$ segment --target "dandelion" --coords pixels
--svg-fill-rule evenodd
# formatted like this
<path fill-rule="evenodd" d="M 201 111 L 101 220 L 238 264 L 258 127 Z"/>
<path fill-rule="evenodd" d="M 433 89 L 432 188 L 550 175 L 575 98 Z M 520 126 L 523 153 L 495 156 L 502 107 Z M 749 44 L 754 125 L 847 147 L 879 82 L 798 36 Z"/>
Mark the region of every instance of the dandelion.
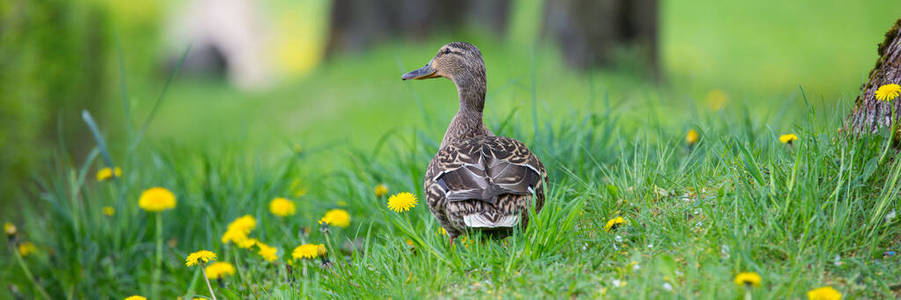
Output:
<path fill-rule="evenodd" d="M 403 192 L 389 197 L 388 202 L 388 208 L 394 211 L 399 213 L 408 211 L 417 205 L 417 200 L 415 195 L 407 192 Z"/>
<path fill-rule="evenodd" d="M 293 259 L 312 259 L 320 256 L 326 254 L 327 250 L 323 244 L 304 244 L 297 247 L 293 250 L 292 255 Z"/>
<path fill-rule="evenodd" d="M 886 84 L 879 87 L 875 92 L 875 98 L 879 101 L 889 101 L 893 100 L 898 97 L 901 92 L 901 85 L 895 84 Z"/>
<path fill-rule="evenodd" d="M 226 276 L 234 275 L 236 270 L 232 264 L 225 262 L 215 262 L 206 267 L 204 270 L 208 279 L 220 279 Z"/>
<path fill-rule="evenodd" d="M 737 274 L 734 280 L 735 284 L 741 286 L 752 286 L 759 287 L 761 284 L 761 278 L 758 273 L 752 272 L 744 272 Z"/>
<path fill-rule="evenodd" d="M 386 185 L 383 184 L 379 184 L 374 187 L 374 193 L 378 199 L 379 198 L 380 198 L 388 194 L 388 189 Z"/>
<path fill-rule="evenodd" d="M 226 230 L 221 239 L 222 243 L 227 244 L 233 242 L 242 248 L 248 248 L 253 246 L 255 240 L 250 239 L 247 235 L 255 228 L 256 224 L 255 218 L 249 215 L 245 215 L 236 219 L 228 225 Z"/>
<path fill-rule="evenodd" d="M 17 227 L 13 224 L 9 222 L 5 222 L 4 225 L 4 233 L 8 236 L 12 236 L 16 234 L 17 232 Z"/>
<path fill-rule="evenodd" d="M 122 172 L 121 168 L 117 167 L 116 167 L 112 169 L 108 167 L 104 167 L 97 172 L 96 177 L 97 181 L 104 181 L 111 178 L 114 176 L 117 178 L 122 176 Z"/>
<path fill-rule="evenodd" d="M 201 270 L 205 276 L 205 280 L 209 289 L 212 299 L 216 300 L 216 296 L 208 279 L 221 278 L 223 273 L 228 273 L 227 267 L 231 267 L 231 274 L 234 274 L 234 269 L 229 263 L 214 263 L 206 267 L 206 263 L 216 259 L 216 253 L 206 250 L 200 250 L 188 255 L 186 259 L 186 266 L 190 267 L 199 264 L 201 265 Z"/>
<path fill-rule="evenodd" d="M 176 200 L 174 194 L 165 188 L 159 187 L 154 187 L 144 191 L 139 198 L 139 207 L 149 212 L 159 212 L 171 209 L 176 206 Z"/>
<path fill-rule="evenodd" d="M 258 240 L 253 238 L 243 238 L 245 239 L 240 239 L 234 242 L 240 248 L 244 249 L 248 249 L 252 247 L 258 243 Z"/>
<path fill-rule="evenodd" d="M 322 224 L 324 223 L 333 226 L 344 228 L 348 227 L 350 224 L 350 217 L 349 213 L 345 210 L 341 209 L 331 209 L 320 219 L 319 223 Z"/>
<path fill-rule="evenodd" d="M 843 297 L 841 293 L 830 286 L 822 287 L 808 291 L 807 296 L 809 300 L 839 300 Z"/>
<path fill-rule="evenodd" d="M 26 257 L 28 256 L 35 252 L 36 252 L 37 248 L 36 247 L 33 243 L 29 242 L 23 242 L 25 243 L 21 243 L 18 247 L 18 251 L 19 253 L 22 257 Z"/>
<path fill-rule="evenodd" d="M 619 225 L 625 224 L 625 219 L 621 217 L 616 217 L 609 220 L 608 221 L 604 227 L 605 231 L 609 232 L 616 229 Z"/>
<path fill-rule="evenodd" d="M 253 216 L 249 215 L 245 215 L 236 219 L 232 222 L 227 227 L 229 231 L 233 230 L 242 232 L 248 235 L 256 226 L 257 221 Z"/>
<path fill-rule="evenodd" d="M 687 133 L 685 137 L 685 140 L 688 145 L 694 145 L 699 139 L 699 135 L 697 131 L 693 129 L 692 129 L 687 132 Z"/>
<path fill-rule="evenodd" d="M 186 266 L 190 267 L 198 264 L 199 263 L 204 264 L 212 260 L 216 260 L 216 253 L 206 250 L 199 250 L 188 255 L 186 259 Z"/>
<path fill-rule="evenodd" d="M 278 259 L 277 254 L 278 249 L 274 247 L 268 245 L 261 242 L 257 242 L 256 245 L 259 249 L 258 255 L 259 254 L 265 260 L 269 262 L 272 262 Z"/>
<path fill-rule="evenodd" d="M 270 202 L 269 209 L 271 213 L 277 216 L 283 217 L 290 216 L 295 214 L 296 210 L 294 202 L 284 198 L 279 197 L 274 199 Z"/>
<path fill-rule="evenodd" d="M 133 295 L 131 296 L 127 297 L 123 300 L 147 300 L 147 298 L 139 295 Z"/>
<path fill-rule="evenodd" d="M 715 89 L 710 91 L 707 95 L 706 99 L 707 105 L 712 111 L 718 111 L 722 109 L 726 104 L 728 100 L 728 96 L 723 90 Z"/>
<path fill-rule="evenodd" d="M 798 139 L 797 135 L 793 134 L 784 134 L 779 137 L 779 141 L 784 144 L 789 144 L 790 146 L 793 142 L 794 141 Z"/>
<path fill-rule="evenodd" d="M 115 214 L 115 210 L 113 207 L 109 206 L 104 206 L 102 209 L 103 214 L 107 216 L 112 216 Z"/>

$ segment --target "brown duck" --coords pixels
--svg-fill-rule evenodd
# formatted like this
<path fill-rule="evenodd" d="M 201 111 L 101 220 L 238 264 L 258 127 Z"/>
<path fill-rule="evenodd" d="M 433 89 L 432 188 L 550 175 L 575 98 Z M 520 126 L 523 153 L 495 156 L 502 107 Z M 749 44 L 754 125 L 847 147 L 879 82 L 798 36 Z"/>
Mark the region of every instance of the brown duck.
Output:
<path fill-rule="evenodd" d="M 452 42 L 441 47 L 436 56 L 423 67 L 402 75 L 402 80 L 444 77 L 454 82 L 458 91 L 460 108 L 448 127 L 438 151 L 428 166 L 424 181 L 424 189 L 430 210 L 447 233 L 452 245 L 455 237 L 467 232 L 477 230 L 493 234 L 507 235 L 516 226 L 525 226 L 528 221 L 528 210 L 534 197 L 536 212 L 541 210 L 544 202 L 547 173 L 539 159 L 521 142 L 513 138 L 496 136 L 483 124 L 483 113 L 486 90 L 486 69 L 479 49 L 474 45 L 463 42 Z"/>

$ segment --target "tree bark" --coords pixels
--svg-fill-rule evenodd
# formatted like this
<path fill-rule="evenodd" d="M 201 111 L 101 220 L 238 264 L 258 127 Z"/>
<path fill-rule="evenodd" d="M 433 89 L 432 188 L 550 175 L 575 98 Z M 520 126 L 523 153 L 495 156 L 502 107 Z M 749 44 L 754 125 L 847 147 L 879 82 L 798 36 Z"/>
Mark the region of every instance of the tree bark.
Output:
<path fill-rule="evenodd" d="M 502 35 L 506 29 L 511 0 L 336 0 L 332 3 L 329 35 L 325 53 L 328 58 L 338 52 L 347 51 L 353 52 L 367 49 L 377 43 L 397 38 L 420 40 L 439 30 L 454 31 L 470 21 L 498 35 Z"/>
<path fill-rule="evenodd" d="M 859 95 L 855 101 L 855 106 L 847 120 L 847 128 L 853 134 L 876 133 L 880 128 L 890 127 L 898 121 L 901 113 L 901 98 L 890 101 L 877 101 L 874 96 L 875 92 L 881 85 L 893 83 L 901 85 L 901 19 L 899 19 L 885 35 L 884 41 L 880 43 L 877 50 L 879 57 L 874 67 L 869 74 L 867 82 L 862 85 Z"/>
<path fill-rule="evenodd" d="M 565 61 L 572 67 L 584 70 L 600 66 L 610 66 L 617 58 L 617 49 L 634 53 L 644 66 L 656 77 L 658 67 L 657 49 L 658 45 L 658 0 L 556 0 L 546 2 L 545 19 L 544 27 L 547 34 L 551 34 L 558 44 L 564 56 Z"/>

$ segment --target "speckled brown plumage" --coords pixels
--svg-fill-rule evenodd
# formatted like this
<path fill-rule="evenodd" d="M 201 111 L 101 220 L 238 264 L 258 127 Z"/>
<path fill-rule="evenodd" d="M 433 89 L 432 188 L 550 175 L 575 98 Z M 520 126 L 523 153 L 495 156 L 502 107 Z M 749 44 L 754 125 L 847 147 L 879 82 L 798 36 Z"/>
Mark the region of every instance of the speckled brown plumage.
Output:
<path fill-rule="evenodd" d="M 444 77 L 452 80 L 457 87 L 461 107 L 448 127 L 439 149 L 427 168 L 424 181 L 425 196 L 431 212 L 452 239 L 471 230 L 489 230 L 493 232 L 509 232 L 516 226 L 525 226 L 528 221 L 528 211 L 534 197 L 536 213 L 544 205 L 547 174 L 542 162 L 522 143 L 512 138 L 496 136 L 485 127 L 482 118 L 486 87 L 485 68 L 479 49 L 469 43 L 455 42 L 443 46 L 432 60 L 422 68 L 404 74 L 403 79 L 422 79 Z"/>

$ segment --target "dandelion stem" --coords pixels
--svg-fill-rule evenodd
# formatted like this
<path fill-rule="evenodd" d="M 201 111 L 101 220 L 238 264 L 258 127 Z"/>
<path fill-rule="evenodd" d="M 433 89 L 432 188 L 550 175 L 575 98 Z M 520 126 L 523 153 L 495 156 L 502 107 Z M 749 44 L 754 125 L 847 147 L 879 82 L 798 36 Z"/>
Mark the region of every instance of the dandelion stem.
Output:
<path fill-rule="evenodd" d="M 22 257 L 17 250 L 18 249 L 13 248 L 12 251 L 18 263 L 29 280 L 37 291 L 46 299 L 52 299 L 46 291 L 36 282 L 34 277 L 25 263 Z"/>
<path fill-rule="evenodd" d="M 212 288 L 208 277 L 205 271 L 205 267 L 206 267 L 205 263 L 201 263 L 201 270 L 203 274 L 203 277 L 209 289 L 212 300 L 216 300 L 217 299 L 214 292 Z"/>
<path fill-rule="evenodd" d="M 155 213 L 156 223 L 156 255 L 155 266 L 152 278 L 151 293 L 153 299 L 159 299 L 159 282 L 161 274 L 162 254 L 162 221 L 161 212 Z"/>

